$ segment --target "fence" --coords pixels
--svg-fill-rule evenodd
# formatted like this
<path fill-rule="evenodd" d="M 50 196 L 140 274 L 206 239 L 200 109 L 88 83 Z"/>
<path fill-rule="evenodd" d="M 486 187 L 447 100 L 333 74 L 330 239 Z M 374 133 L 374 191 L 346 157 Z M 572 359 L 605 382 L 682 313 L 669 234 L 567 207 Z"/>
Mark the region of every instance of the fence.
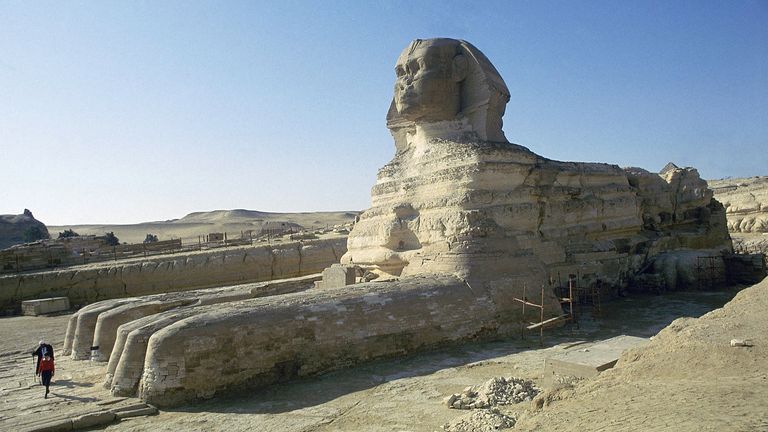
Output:
<path fill-rule="evenodd" d="M 71 242 L 44 241 L 0 251 L 0 273 L 9 273 L 60 267 L 76 265 L 135 257 L 171 253 L 182 250 L 182 243 L 179 239 L 143 244 L 128 244 L 109 246 L 103 243 L 92 244 L 85 246 L 81 243 Z"/>

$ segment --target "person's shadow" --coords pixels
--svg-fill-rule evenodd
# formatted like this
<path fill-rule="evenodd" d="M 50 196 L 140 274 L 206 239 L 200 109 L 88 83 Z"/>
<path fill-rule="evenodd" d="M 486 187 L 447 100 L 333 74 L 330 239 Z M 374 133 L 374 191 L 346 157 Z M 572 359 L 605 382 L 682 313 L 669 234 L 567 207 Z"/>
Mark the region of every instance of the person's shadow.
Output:
<path fill-rule="evenodd" d="M 92 397 L 81 397 L 62 394 L 52 391 L 51 390 L 50 395 L 59 398 L 67 400 L 72 400 L 85 403 L 90 402 L 96 402 L 100 400 L 100 399 Z"/>
<path fill-rule="evenodd" d="M 84 382 L 78 382 L 67 379 L 58 380 L 54 379 L 51 383 L 51 387 L 60 386 L 68 388 L 83 387 L 93 387 L 94 383 Z"/>
<path fill-rule="evenodd" d="M 51 391 L 50 395 L 63 399 L 81 402 L 96 402 L 100 400 L 99 398 L 91 397 L 82 397 L 63 394 L 55 391 L 56 387 L 61 388 L 72 389 L 80 387 L 92 387 L 93 383 L 83 382 L 78 382 L 67 379 L 63 379 L 61 380 L 53 380 L 50 385 Z"/>

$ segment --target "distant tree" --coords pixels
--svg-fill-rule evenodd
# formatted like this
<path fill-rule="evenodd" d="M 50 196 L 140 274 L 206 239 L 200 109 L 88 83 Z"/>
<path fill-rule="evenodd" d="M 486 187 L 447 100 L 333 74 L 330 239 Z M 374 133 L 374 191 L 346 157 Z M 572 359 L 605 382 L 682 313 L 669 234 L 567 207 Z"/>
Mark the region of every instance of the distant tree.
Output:
<path fill-rule="evenodd" d="M 36 241 L 41 239 L 45 239 L 49 238 L 49 234 L 42 229 L 41 227 L 36 225 L 37 226 L 32 226 L 28 228 L 23 232 L 23 236 L 24 242 L 28 243 Z"/>
<path fill-rule="evenodd" d="M 68 229 L 62 232 L 59 232 L 58 237 L 59 239 L 66 238 L 77 237 L 80 235 L 71 229 Z"/>
<path fill-rule="evenodd" d="M 145 240 L 142 242 L 145 244 L 157 242 L 159 241 L 157 235 L 152 234 L 148 233 L 146 236 Z"/>
<path fill-rule="evenodd" d="M 116 246 L 120 244 L 120 242 L 118 238 L 114 235 L 114 232 L 107 232 L 109 233 L 105 233 L 104 240 L 106 245 L 111 246 Z"/>

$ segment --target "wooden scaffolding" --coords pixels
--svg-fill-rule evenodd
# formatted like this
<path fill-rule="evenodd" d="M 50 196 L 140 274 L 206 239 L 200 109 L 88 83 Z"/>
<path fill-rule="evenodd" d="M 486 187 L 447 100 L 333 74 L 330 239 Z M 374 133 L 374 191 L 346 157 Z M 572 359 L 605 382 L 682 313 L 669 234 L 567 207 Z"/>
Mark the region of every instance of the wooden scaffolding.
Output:
<path fill-rule="evenodd" d="M 592 305 L 592 315 L 599 316 L 601 312 L 601 292 L 604 286 L 602 281 L 598 279 L 594 284 L 582 285 L 582 275 L 578 269 L 576 274 L 569 274 L 567 292 L 563 290 L 564 287 L 562 283 L 560 274 L 558 271 L 558 292 L 561 297 L 568 295 L 574 300 L 578 302 L 579 310 L 578 314 L 582 314 L 583 306 L 588 305 Z"/>
<path fill-rule="evenodd" d="M 570 321 L 572 325 L 574 321 L 573 298 L 573 283 L 569 278 L 569 291 L 567 297 L 559 296 L 558 299 L 561 305 L 567 304 L 568 312 L 545 320 L 544 309 L 545 287 L 542 283 L 540 294 L 540 303 L 536 303 L 528 299 L 526 283 L 523 286 L 523 294 L 522 298 L 514 298 L 514 300 L 522 304 L 521 333 L 521 338 L 525 339 L 526 331 L 539 330 L 539 341 L 541 346 L 543 346 L 543 333 L 544 329 L 565 321 Z M 528 322 L 525 315 L 527 306 L 539 309 L 539 322 Z"/>

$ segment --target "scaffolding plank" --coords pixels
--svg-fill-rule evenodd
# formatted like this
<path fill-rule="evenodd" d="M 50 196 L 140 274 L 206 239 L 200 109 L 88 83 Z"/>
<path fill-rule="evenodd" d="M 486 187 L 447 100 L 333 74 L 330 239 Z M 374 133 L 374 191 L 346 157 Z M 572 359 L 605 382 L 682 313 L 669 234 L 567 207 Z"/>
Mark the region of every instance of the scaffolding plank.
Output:
<path fill-rule="evenodd" d="M 543 306 L 538 304 L 532 303 L 521 299 L 515 298 L 513 300 L 517 301 L 526 305 L 532 306 L 533 307 L 542 308 Z"/>
<path fill-rule="evenodd" d="M 525 327 L 529 330 L 531 330 L 551 324 L 553 324 L 560 321 L 569 319 L 571 315 L 567 314 L 566 314 L 551 318 L 539 323 L 535 323 Z"/>

